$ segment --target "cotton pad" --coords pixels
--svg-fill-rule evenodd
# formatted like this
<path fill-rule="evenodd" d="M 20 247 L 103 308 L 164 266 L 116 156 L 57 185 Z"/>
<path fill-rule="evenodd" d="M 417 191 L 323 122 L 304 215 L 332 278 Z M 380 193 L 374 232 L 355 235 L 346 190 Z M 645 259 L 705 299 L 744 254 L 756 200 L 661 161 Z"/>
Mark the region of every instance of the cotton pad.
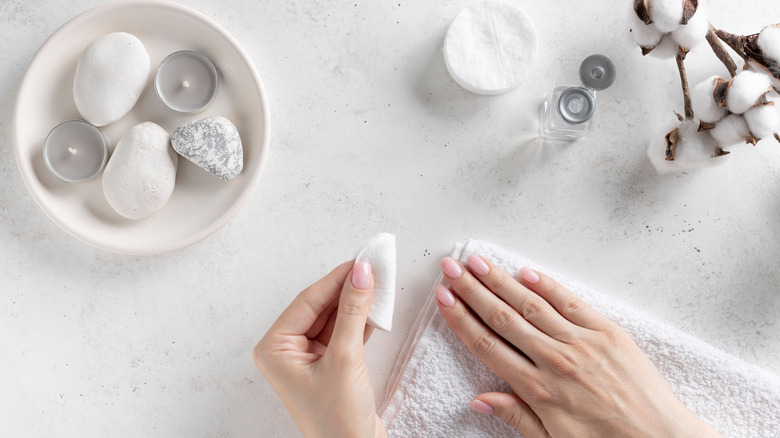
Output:
<path fill-rule="evenodd" d="M 381 233 L 370 238 L 357 253 L 355 262 L 367 262 L 371 265 L 374 282 L 374 290 L 372 302 L 368 317 L 368 324 L 383 331 L 391 331 L 395 296 L 396 268 L 396 239 L 393 234 Z"/>
<path fill-rule="evenodd" d="M 518 8 L 510 4 L 498 1 L 485 1 L 471 5 L 457 15 L 446 34 L 443 46 L 445 64 L 452 78 L 465 89 L 477 94 L 492 95 L 503 93 L 517 86 L 526 76 L 535 62 L 538 52 L 538 40 L 535 28 L 530 19 Z"/>

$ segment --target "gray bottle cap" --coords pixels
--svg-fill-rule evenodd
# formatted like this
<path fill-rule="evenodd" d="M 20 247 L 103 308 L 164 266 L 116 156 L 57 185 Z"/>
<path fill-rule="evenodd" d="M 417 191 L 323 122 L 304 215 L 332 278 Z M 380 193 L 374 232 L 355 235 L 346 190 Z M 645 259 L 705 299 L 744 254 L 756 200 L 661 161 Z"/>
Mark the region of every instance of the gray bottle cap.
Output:
<path fill-rule="evenodd" d="M 611 59 L 604 55 L 599 54 L 595 54 L 586 58 L 581 64 L 579 72 L 582 83 L 587 87 L 594 90 L 599 91 L 603 90 L 611 86 L 616 77 L 616 69 Z"/>
<path fill-rule="evenodd" d="M 593 115 L 595 111 L 595 100 L 593 94 L 588 90 L 582 87 L 572 87 L 565 90 L 560 96 L 558 103 L 558 111 L 562 118 L 568 122 L 576 124 L 588 121 Z"/>

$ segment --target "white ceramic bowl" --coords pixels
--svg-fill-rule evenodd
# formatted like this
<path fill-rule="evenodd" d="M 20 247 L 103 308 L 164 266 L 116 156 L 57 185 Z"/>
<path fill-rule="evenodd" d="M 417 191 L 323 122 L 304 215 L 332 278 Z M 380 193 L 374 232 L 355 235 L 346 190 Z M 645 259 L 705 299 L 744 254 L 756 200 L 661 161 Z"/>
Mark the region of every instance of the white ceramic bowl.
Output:
<path fill-rule="evenodd" d="M 195 11 L 173 3 L 145 0 L 112 2 L 89 10 L 66 23 L 45 42 L 30 64 L 20 86 L 14 111 L 13 138 L 17 163 L 28 190 L 45 213 L 56 223 L 73 236 L 95 247 L 118 253 L 142 255 L 162 253 L 186 246 L 209 236 L 229 221 L 248 200 L 258 180 L 269 149 L 270 130 L 267 98 L 259 76 L 251 60 L 236 40 L 214 21 Z M 241 175 L 230 181 L 219 180 L 185 159 L 180 159 L 175 190 L 166 206 L 151 217 L 136 221 L 123 218 L 110 207 L 102 192 L 101 175 L 85 183 L 69 183 L 59 180 L 47 170 L 42 154 L 42 147 L 49 131 L 63 121 L 81 118 L 73 100 L 72 87 L 77 62 L 84 48 L 99 36 L 118 31 L 133 33 L 142 41 L 150 55 L 153 68 L 146 88 L 133 110 L 120 120 L 100 129 L 113 149 L 118 141 L 129 128 L 144 121 L 153 121 L 172 133 L 176 127 L 191 120 L 218 115 L 228 118 L 239 129 L 244 149 L 244 167 Z M 196 115 L 181 114 L 165 107 L 155 94 L 152 77 L 157 65 L 169 54 L 184 49 L 196 50 L 208 56 L 219 70 L 221 85 L 219 93 L 207 110 Z"/>

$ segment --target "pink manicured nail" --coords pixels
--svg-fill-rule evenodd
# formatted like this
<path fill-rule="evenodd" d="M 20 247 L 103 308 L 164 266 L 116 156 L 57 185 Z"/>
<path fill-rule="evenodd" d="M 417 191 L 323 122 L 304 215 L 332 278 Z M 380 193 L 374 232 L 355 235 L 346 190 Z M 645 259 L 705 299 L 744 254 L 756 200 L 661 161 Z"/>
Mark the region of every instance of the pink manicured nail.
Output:
<path fill-rule="evenodd" d="M 538 274 L 534 271 L 526 267 L 520 268 L 520 275 L 523 280 L 528 284 L 535 284 L 539 282 L 540 278 Z"/>
<path fill-rule="evenodd" d="M 476 274 L 481 275 L 486 275 L 489 273 L 490 269 L 486 262 L 480 257 L 476 255 L 471 255 L 467 260 L 468 265 Z"/>
<path fill-rule="evenodd" d="M 478 399 L 474 399 L 469 403 L 469 407 L 474 410 L 480 413 L 488 415 L 494 415 L 494 408 L 488 404 Z"/>
<path fill-rule="evenodd" d="M 441 261 L 440 265 L 443 272 L 446 276 L 452 279 L 458 279 L 462 274 L 462 269 L 455 260 L 450 257 L 446 257 Z"/>
<path fill-rule="evenodd" d="M 452 307 L 455 303 L 455 299 L 451 292 L 450 292 L 448 288 L 442 285 L 438 285 L 434 290 L 435 295 L 437 299 L 442 305 L 446 307 Z"/>
<path fill-rule="evenodd" d="M 354 287 L 361 290 L 367 290 L 370 286 L 372 273 L 370 264 L 366 262 L 358 262 L 354 264 L 351 283 Z"/>

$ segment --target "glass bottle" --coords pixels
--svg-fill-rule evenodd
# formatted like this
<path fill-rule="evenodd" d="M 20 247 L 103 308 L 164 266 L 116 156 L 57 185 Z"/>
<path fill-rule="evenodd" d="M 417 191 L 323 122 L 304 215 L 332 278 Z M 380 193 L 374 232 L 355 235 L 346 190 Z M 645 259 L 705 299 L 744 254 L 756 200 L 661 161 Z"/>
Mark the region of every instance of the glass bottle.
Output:
<path fill-rule="evenodd" d="M 605 55 L 595 54 L 586 58 L 580 65 L 579 74 L 583 86 L 558 86 L 553 89 L 544 102 L 542 113 L 541 133 L 543 137 L 567 140 L 574 140 L 583 136 L 592 130 L 596 107 L 596 91 L 601 91 L 612 85 L 616 76 L 616 71 L 613 62 Z"/>

